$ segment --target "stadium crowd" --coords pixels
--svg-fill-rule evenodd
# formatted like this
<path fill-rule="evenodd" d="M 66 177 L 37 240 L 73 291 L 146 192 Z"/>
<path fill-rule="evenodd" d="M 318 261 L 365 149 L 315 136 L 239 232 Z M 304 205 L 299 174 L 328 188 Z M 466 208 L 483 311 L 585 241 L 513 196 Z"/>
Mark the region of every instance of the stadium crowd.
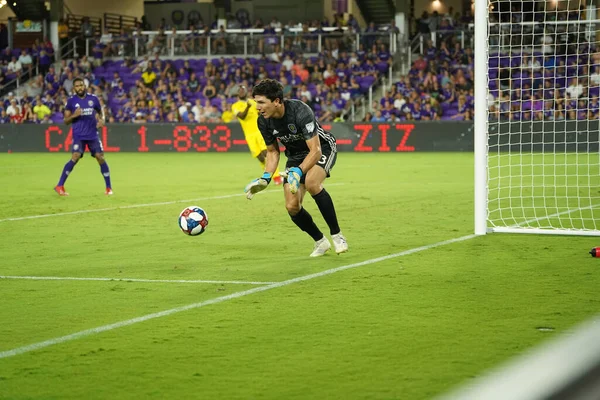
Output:
<path fill-rule="evenodd" d="M 543 121 L 600 119 L 600 57 L 595 40 L 595 32 L 587 36 L 582 24 L 567 24 L 566 21 L 581 21 L 585 18 L 581 10 L 524 12 L 513 4 L 511 11 L 490 13 L 490 40 L 488 96 L 489 119 L 505 121 Z M 469 13 L 452 17 L 452 13 L 444 15 L 424 13 L 417 24 L 419 33 L 424 39 L 423 51 L 412 64 L 408 74 L 400 79 L 373 107 L 374 112 L 367 115 L 367 121 L 421 120 L 472 120 L 474 105 L 474 62 L 472 44 L 472 29 L 465 42 L 465 35 L 473 21 Z M 526 20 L 537 22 L 535 24 L 519 25 Z M 505 25 L 494 24 L 500 22 L 512 22 Z"/>
<path fill-rule="evenodd" d="M 278 79 L 284 84 L 284 95 L 301 99 L 311 105 L 323 122 L 344 121 L 350 117 L 352 106 L 364 102 L 369 89 L 390 67 L 392 60 L 388 45 L 380 36 L 363 35 L 356 52 L 355 45 L 347 40 L 361 29 L 351 16 L 345 20 L 283 24 L 275 19 L 268 24 L 257 21 L 252 27 L 265 29 L 262 37 L 255 43 L 257 50 L 268 55 L 244 58 L 169 57 L 166 53 L 167 24 L 162 22 L 157 35 L 138 42 L 148 56 L 136 60 L 120 55 L 127 54 L 134 32 L 111 35 L 105 32 L 97 37 L 91 59 L 85 56 L 68 62 L 62 61 L 58 67 L 52 65 L 54 51 L 50 43 L 38 43 L 30 50 L 6 49 L 0 53 L 0 84 L 30 71 L 37 61 L 41 72 L 28 87 L 27 96 L 19 97 L 9 94 L 0 105 L 0 123 L 59 123 L 75 76 L 84 76 L 91 91 L 103 101 L 107 120 L 111 122 L 229 122 L 234 119 L 229 106 L 234 102 L 240 85 L 252 86 L 255 82 L 266 77 Z M 545 25 L 520 34 L 521 39 L 527 36 L 532 39 L 528 46 L 509 44 L 511 54 L 499 48 L 489 54 L 489 105 L 491 119 L 515 121 L 534 120 L 599 119 L 600 58 L 594 43 L 587 40 L 579 30 L 572 32 L 567 25 Z M 424 13 L 417 21 L 417 34 L 424 36 L 422 52 L 412 64 L 407 74 L 393 84 L 380 100 L 371 104 L 364 120 L 376 122 L 415 120 L 471 120 L 473 116 L 474 89 L 472 35 L 472 17 L 469 12 L 454 15 L 451 9 L 446 15 Z M 205 44 L 211 28 L 199 23 L 186 34 L 171 33 L 179 56 L 195 54 Z M 320 53 L 316 53 L 316 34 L 326 25 L 340 28 L 339 35 L 326 36 Z M 301 26 L 304 33 L 286 38 L 281 48 L 279 38 L 271 40 L 276 28 L 287 29 Z M 210 37 L 216 49 L 226 54 L 231 37 L 217 32 Z M 578 13 L 553 13 L 560 20 L 582 18 Z M 248 27 L 248 21 L 229 22 L 227 28 Z M 523 21 L 523 14 L 512 9 L 513 22 Z M 363 33 L 375 33 L 379 28 L 370 23 Z M 491 22 L 504 18 L 492 15 Z M 344 26 L 352 35 L 343 35 Z M 316 28 L 311 34 L 307 28 Z"/>
<path fill-rule="evenodd" d="M 349 117 L 353 104 L 360 103 L 379 75 L 387 72 L 393 60 L 388 47 L 378 36 L 365 36 L 357 51 L 350 51 L 355 47 L 346 40 L 350 35 L 331 35 L 324 40 L 321 52 L 316 55 L 316 34 L 296 35 L 284 42 L 282 48 L 269 40 L 269 36 L 280 22 L 273 20 L 257 43 L 258 48 L 269 55 L 248 58 L 224 57 L 209 59 L 205 57 L 181 57 L 172 59 L 165 55 L 164 42 L 161 38 L 162 26 L 157 35 L 141 44 L 148 55 L 138 60 L 118 55 L 131 38 L 127 33 L 104 40 L 108 33 L 103 33 L 93 48 L 94 58 L 83 56 L 74 60 L 62 60 L 59 65 L 47 64 L 28 86 L 26 97 L 9 93 L 0 106 L 0 123 L 62 123 L 64 105 L 72 89 L 74 77 L 83 76 L 91 92 L 98 96 L 103 103 L 107 120 L 111 122 L 229 122 L 234 119 L 229 106 L 237 100 L 236 95 L 240 85 L 252 86 L 256 81 L 268 77 L 280 80 L 284 85 L 284 96 L 300 98 L 310 104 L 324 122 L 344 120 Z M 179 35 L 174 31 L 178 52 L 184 54 L 204 45 L 202 36 L 193 29 L 188 35 Z M 333 23 L 343 32 L 342 25 L 353 32 L 360 28 L 351 16 L 346 20 Z M 41 63 L 41 57 L 32 51 L 22 50 L 23 54 Z M 330 24 L 326 21 L 314 21 L 309 24 L 317 28 Z M 364 32 L 377 32 L 377 27 L 371 23 Z M 5 49 L 6 53 L 15 53 L 18 49 Z M 225 35 L 223 40 L 226 47 L 228 39 Z M 213 39 L 218 44 L 218 32 Z"/>

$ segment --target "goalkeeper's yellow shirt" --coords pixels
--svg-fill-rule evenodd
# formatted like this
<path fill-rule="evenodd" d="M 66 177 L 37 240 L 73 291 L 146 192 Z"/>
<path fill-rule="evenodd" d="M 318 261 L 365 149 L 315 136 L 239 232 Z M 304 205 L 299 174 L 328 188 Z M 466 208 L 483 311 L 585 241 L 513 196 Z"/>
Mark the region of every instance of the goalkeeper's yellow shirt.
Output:
<path fill-rule="evenodd" d="M 248 103 L 251 105 L 245 118 L 246 119 L 238 119 L 244 132 L 245 136 L 252 135 L 257 135 L 262 137 L 257 125 L 258 116 L 258 112 L 256 106 L 256 102 L 250 98 L 248 101 L 238 101 L 231 105 L 233 115 L 244 112 L 246 108 Z"/>

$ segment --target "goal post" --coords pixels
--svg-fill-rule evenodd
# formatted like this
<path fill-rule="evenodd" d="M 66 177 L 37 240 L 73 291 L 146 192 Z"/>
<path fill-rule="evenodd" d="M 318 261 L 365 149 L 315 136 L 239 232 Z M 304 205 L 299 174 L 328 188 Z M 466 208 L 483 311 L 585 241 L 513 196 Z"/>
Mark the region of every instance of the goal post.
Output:
<path fill-rule="evenodd" d="M 474 100 L 474 143 L 475 213 L 475 234 L 480 235 L 487 234 L 487 206 L 488 200 L 487 177 L 488 125 L 488 110 L 487 103 L 476 99 L 487 99 L 488 85 L 488 0 L 474 0 L 474 32 L 475 36 L 474 47 Z"/>
<path fill-rule="evenodd" d="M 475 233 L 480 235 L 493 232 L 600 236 L 600 150 L 599 146 L 600 88 L 600 53 L 597 49 L 599 21 L 592 6 L 580 11 L 578 0 L 562 2 L 522 2 L 475 0 L 474 103 Z M 526 3 L 533 4 L 534 9 L 524 10 L 518 8 Z M 558 9 L 564 5 L 573 9 Z"/>

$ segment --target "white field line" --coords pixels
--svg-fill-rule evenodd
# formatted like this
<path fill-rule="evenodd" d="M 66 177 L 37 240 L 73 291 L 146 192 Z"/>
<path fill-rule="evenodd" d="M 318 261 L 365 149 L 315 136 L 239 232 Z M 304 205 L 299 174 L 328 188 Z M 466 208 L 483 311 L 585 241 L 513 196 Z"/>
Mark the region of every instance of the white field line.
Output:
<path fill-rule="evenodd" d="M 290 285 L 333 274 L 341 271 L 373 264 L 395 258 L 429 250 L 438 247 L 472 239 L 477 235 L 468 235 L 407 250 L 401 252 L 335 268 L 283 281 L 238 292 L 228 295 L 204 301 L 162 311 L 110 324 L 77 332 L 72 334 L 51 339 L 0 352 L 0 359 L 8 358 L 40 349 L 86 337 L 128 326 L 154 319 L 169 316 L 174 314 L 215 304 L 265 291 Z"/>
<path fill-rule="evenodd" d="M 153 203 L 137 204 L 127 205 L 115 207 L 111 207 L 96 209 L 80 210 L 68 212 L 49 214 L 33 215 L 29 216 L 15 217 L 0 219 L 0 222 L 15 221 L 52 217 L 100 212 L 149 207 L 175 204 L 182 203 L 192 203 L 198 201 L 202 201 L 224 199 L 245 196 L 244 192 L 226 195 L 209 197 L 205 197 L 185 200 L 179 200 Z M 272 193 L 277 193 L 281 190 L 266 190 L 257 194 Z M 344 185 L 344 183 L 331 183 L 326 186 L 337 186 Z"/>
<path fill-rule="evenodd" d="M 0 279 L 27 280 L 51 280 L 62 281 L 66 280 L 75 281 L 100 281 L 123 282 L 163 283 L 185 283 L 194 284 L 198 283 L 203 284 L 229 284 L 262 285 L 269 285 L 277 282 L 238 281 L 212 280 L 170 280 L 150 279 L 128 278 L 106 278 L 84 277 L 61 277 L 39 276 L 4 276 L 0 275 Z"/>

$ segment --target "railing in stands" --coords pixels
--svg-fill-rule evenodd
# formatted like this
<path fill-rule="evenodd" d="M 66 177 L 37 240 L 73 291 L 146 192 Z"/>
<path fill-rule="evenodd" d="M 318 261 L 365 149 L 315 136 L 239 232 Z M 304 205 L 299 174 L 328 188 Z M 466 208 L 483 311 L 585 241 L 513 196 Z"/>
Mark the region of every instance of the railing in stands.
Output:
<path fill-rule="evenodd" d="M 78 44 L 82 44 L 85 42 L 79 37 L 75 37 L 71 39 L 61 47 L 59 49 L 58 53 L 59 59 L 77 58 L 79 55 L 77 48 Z"/>
<path fill-rule="evenodd" d="M 460 30 L 440 30 L 428 33 L 418 33 L 410 42 L 410 50 L 408 56 L 409 65 L 412 65 L 412 54 L 424 54 L 429 45 L 428 42 L 431 41 L 431 46 L 438 48 L 440 43 L 451 37 L 455 37 L 461 45 L 461 48 L 474 47 L 474 33 L 472 29 Z"/>
<path fill-rule="evenodd" d="M 23 69 L 23 74 L 19 77 L 17 77 L 10 81 L 0 87 L 0 98 L 12 91 L 18 90 L 21 86 L 21 82 L 26 82 L 32 78 L 38 75 L 40 71 L 39 68 L 39 64 L 36 62 L 32 68 L 31 75 L 29 70 Z"/>
<path fill-rule="evenodd" d="M 115 34 L 119 34 L 121 29 L 125 29 L 126 31 L 130 31 L 136 28 L 138 21 L 136 17 L 111 13 L 104 13 L 104 27 L 111 33 Z"/>
<path fill-rule="evenodd" d="M 392 56 L 399 46 L 397 45 L 400 35 L 392 32 L 381 32 L 360 34 L 354 33 L 346 29 L 342 32 L 332 32 L 333 28 L 324 28 L 324 33 L 303 32 L 299 29 L 292 29 L 287 32 L 278 31 L 275 35 L 265 35 L 263 29 L 228 29 L 223 37 L 217 36 L 218 31 L 214 29 L 209 37 L 198 32 L 196 36 L 191 36 L 191 30 L 178 30 L 174 35 L 172 31 L 164 32 L 160 37 L 158 31 L 142 31 L 140 35 L 115 36 L 101 45 L 102 38 L 86 39 L 86 49 L 85 54 L 91 57 L 99 56 L 138 57 L 148 54 L 158 54 L 172 57 L 177 56 L 216 56 L 229 55 L 244 56 L 266 54 L 271 54 L 285 48 L 289 48 L 307 53 L 320 53 L 324 50 L 332 50 L 336 48 L 349 52 L 358 51 L 361 43 L 365 49 L 370 49 L 372 44 L 381 43 L 386 44 Z"/>

